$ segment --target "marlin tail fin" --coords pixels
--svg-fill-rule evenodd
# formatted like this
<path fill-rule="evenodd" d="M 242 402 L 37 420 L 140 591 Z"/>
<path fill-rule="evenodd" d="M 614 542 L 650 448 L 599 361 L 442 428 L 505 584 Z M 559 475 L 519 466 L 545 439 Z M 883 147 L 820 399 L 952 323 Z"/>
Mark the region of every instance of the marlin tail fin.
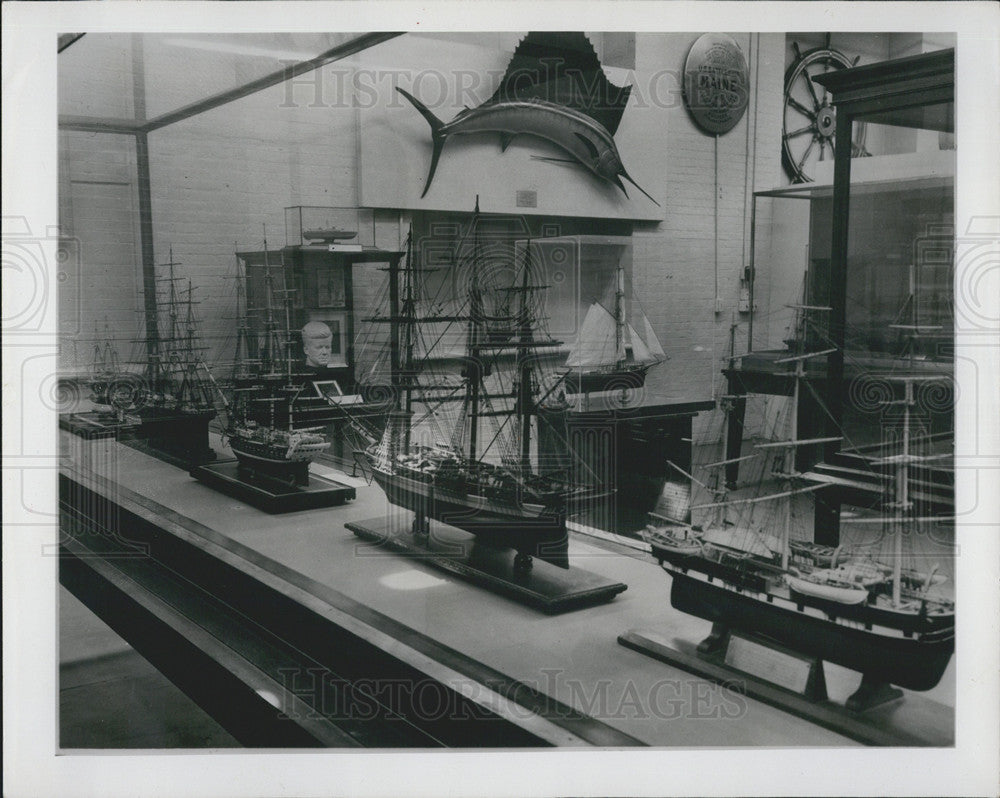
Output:
<path fill-rule="evenodd" d="M 440 131 L 445 124 L 433 114 L 425 105 L 404 89 L 396 87 L 397 91 L 405 97 L 427 121 L 431 128 L 433 149 L 430 167 L 424 189 L 421 198 L 425 196 L 430 186 L 437 167 L 441 152 L 447 136 Z"/>

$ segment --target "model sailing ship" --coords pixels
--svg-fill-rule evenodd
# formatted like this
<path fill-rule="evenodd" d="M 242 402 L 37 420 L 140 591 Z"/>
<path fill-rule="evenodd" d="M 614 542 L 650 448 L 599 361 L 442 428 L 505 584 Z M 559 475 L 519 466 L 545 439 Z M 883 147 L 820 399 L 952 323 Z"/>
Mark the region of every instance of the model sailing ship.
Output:
<path fill-rule="evenodd" d="M 115 415 L 115 419 L 120 422 L 125 421 L 126 411 L 133 405 L 135 389 L 131 374 L 123 371 L 119 354 L 112 338 L 108 323 L 105 321 L 105 332 L 103 336 L 99 335 L 96 322 L 93 343 L 93 347 L 89 371 L 85 383 L 90 391 L 89 399 L 96 406 L 109 408 Z"/>
<path fill-rule="evenodd" d="M 566 568 L 566 517 L 598 492 L 574 476 L 570 465 L 539 463 L 537 437 L 540 413 L 558 392 L 560 380 L 546 364 L 543 350 L 560 345 L 545 333 L 537 316 L 537 293 L 544 288 L 532 281 L 529 244 L 516 283 L 507 288 L 515 297 L 510 336 L 492 334 L 480 271 L 479 216 L 478 198 L 471 227 L 472 251 L 459 266 L 466 293 L 454 314 L 422 313 L 414 278 L 420 271 L 412 264 L 412 241 L 408 238 L 405 265 L 389 267 L 389 314 L 372 320 L 390 324 L 391 381 L 396 399 L 382 439 L 366 451 L 375 478 L 391 504 L 414 511 L 413 533 L 428 534 L 430 518 L 468 532 L 486 544 L 516 549 L 515 569 L 529 570 L 534 555 Z M 464 338 L 460 373 L 448 373 L 447 364 L 456 360 L 446 343 L 449 329 Z M 424 335 L 429 326 L 445 323 L 448 329 L 433 328 L 434 335 Z"/>
<path fill-rule="evenodd" d="M 216 388 L 211 374 L 201 354 L 205 350 L 200 342 L 194 310 L 194 291 L 191 280 L 176 276 L 175 268 L 181 264 L 174 261 L 171 247 L 169 261 L 160 268 L 166 269 L 166 276 L 155 278 L 159 289 L 162 285 L 166 290 L 157 291 L 155 324 L 147 326 L 148 336 L 141 343 L 145 345 L 145 380 L 133 398 L 134 411 L 145 424 L 167 423 L 177 419 L 207 422 L 216 416 L 215 400 Z M 177 286 L 186 282 L 186 289 Z"/>
<path fill-rule="evenodd" d="M 647 371 L 667 358 L 645 314 L 639 311 L 633 321 L 640 319 L 641 335 L 626 316 L 625 270 L 619 263 L 613 283 L 613 303 L 595 301 L 591 304 L 582 324 L 578 338 L 571 350 L 566 362 L 568 372 L 565 378 L 566 390 L 571 393 L 586 393 L 641 388 L 644 384 Z"/>
<path fill-rule="evenodd" d="M 873 518 L 841 518 L 841 532 L 854 521 L 868 530 L 881 529 L 872 542 L 833 547 L 791 538 L 791 507 L 798 497 L 831 485 L 795 470 L 796 453 L 800 447 L 835 442 L 840 438 L 797 439 L 798 399 L 805 380 L 805 361 L 830 354 L 829 350 L 785 357 L 793 383 L 788 440 L 758 445 L 759 453 L 776 452 L 774 473 L 784 489 L 772 493 L 731 500 L 717 471 L 711 488 L 714 501 L 691 509 L 713 509 L 715 519 L 701 528 L 667 524 L 658 518 L 647 528 L 653 554 L 672 579 L 671 602 L 675 608 L 720 625 L 699 649 L 707 651 L 720 642 L 723 630 L 731 628 L 760 634 L 800 652 L 862 672 L 862 687 L 891 684 L 917 690 L 931 690 L 942 677 L 954 650 L 955 602 L 942 594 L 936 565 L 924 571 L 906 566 L 907 552 L 919 540 L 918 530 L 943 519 L 922 517 L 920 493 L 927 484 L 926 462 L 951 454 L 919 454 L 927 440 L 915 422 L 915 385 L 941 377 L 891 374 L 884 379 L 901 387 L 902 399 L 886 402 L 900 409 L 898 441 L 870 462 L 882 487 L 878 514 Z M 764 506 L 779 508 L 784 517 L 765 526 L 753 522 L 752 510 Z M 727 513 L 736 510 L 743 516 L 735 522 L 727 521 Z M 736 459 L 709 464 L 708 469 L 720 469 Z"/>
<path fill-rule="evenodd" d="M 311 388 L 310 375 L 297 372 L 293 353 L 297 343 L 291 329 L 291 313 L 292 291 L 285 288 L 282 270 L 282 287 L 276 287 L 274 275 L 269 265 L 266 237 L 264 243 L 264 271 L 265 297 L 263 337 L 252 356 L 251 335 L 246 313 L 243 281 L 237 277 L 237 305 L 238 327 L 232 378 L 233 386 L 225 435 L 242 472 L 275 478 L 298 485 L 308 485 L 308 464 L 319 454 L 329 448 L 330 443 L 320 431 L 322 427 L 296 428 L 296 409 L 302 401 L 307 386 Z M 280 298 L 284 323 L 275 312 L 276 298 Z"/>

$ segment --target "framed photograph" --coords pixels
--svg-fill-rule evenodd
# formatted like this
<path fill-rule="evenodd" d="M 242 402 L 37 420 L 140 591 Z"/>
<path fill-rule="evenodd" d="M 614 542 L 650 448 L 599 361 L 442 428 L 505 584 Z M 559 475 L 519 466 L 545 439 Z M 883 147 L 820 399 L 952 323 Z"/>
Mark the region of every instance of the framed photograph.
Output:
<path fill-rule="evenodd" d="M 317 289 L 315 301 L 316 307 L 331 308 L 342 308 L 346 306 L 346 300 L 344 270 L 342 266 L 329 266 L 316 269 L 316 279 Z"/>
<path fill-rule="evenodd" d="M 329 380 L 325 381 L 314 381 L 313 386 L 318 396 L 327 400 L 330 404 L 335 405 L 352 404 L 359 403 L 363 400 L 360 395 L 354 394 L 345 395 L 336 380 Z"/>

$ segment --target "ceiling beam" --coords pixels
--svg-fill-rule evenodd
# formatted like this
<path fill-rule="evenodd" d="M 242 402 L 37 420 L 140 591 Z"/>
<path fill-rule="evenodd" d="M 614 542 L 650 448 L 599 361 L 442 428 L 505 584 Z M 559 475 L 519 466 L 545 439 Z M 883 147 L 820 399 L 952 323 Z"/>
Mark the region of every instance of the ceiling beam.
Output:
<path fill-rule="evenodd" d="M 133 135 L 141 131 L 141 124 L 133 120 L 71 115 L 60 115 L 58 123 L 59 129 L 76 131 L 106 133 L 128 134 Z"/>
<path fill-rule="evenodd" d="M 85 35 L 85 33 L 67 33 L 58 35 L 57 54 L 61 53 Z"/>
<path fill-rule="evenodd" d="M 142 131 L 149 132 L 183 120 L 260 91 L 321 67 L 331 62 L 339 60 L 401 35 L 401 32 L 378 32 L 363 34 L 324 52 L 311 59 L 287 66 L 244 85 L 220 93 L 167 113 L 149 121 L 139 127 Z"/>

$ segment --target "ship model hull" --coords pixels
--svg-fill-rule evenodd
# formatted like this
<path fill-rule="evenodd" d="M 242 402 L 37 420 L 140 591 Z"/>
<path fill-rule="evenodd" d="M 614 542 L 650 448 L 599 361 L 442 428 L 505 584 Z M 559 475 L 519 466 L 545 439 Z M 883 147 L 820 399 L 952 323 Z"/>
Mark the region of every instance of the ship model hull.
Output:
<path fill-rule="evenodd" d="M 694 556 L 674 555 L 654 547 L 654 554 L 672 578 L 671 603 L 675 609 L 729 628 L 762 635 L 802 653 L 863 673 L 866 677 L 915 690 L 929 690 L 938 684 L 954 653 L 954 616 L 902 615 L 867 605 L 846 605 L 790 592 L 787 597 L 768 591 L 764 577 L 719 563 L 705 562 Z"/>
<path fill-rule="evenodd" d="M 400 474 L 391 474 L 375 467 L 373 476 L 391 504 L 413 511 L 418 518 L 430 518 L 469 533 L 486 545 L 514 548 L 520 553 L 538 557 L 560 567 L 568 568 L 565 513 L 537 503 L 511 503 L 498 501 L 484 495 L 462 490 L 456 486 L 446 486 Z"/>
<path fill-rule="evenodd" d="M 263 475 L 298 485 L 305 485 L 309 483 L 308 467 L 310 459 L 296 462 L 287 460 L 284 455 L 288 447 L 280 447 L 239 438 L 230 438 L 229 445 L 236 457 L 240 470 Z"/>
<path fill-rule="evenodd" d="M 306 433 L 287 432 L 266 427 L 258 428 L 256 432 L 237 427 L 229 432 L 229 445 L 237 459 L 239 470 L 269 477 L 297 485 L 309 485 L 308 465 L 315 457 L 330 446 L 323 436 Z"/>
<path fill-rule="evenodd" d="M 604 371 L 569 371 L 566 375 L 564 381 L 567 393 L 575 394 L 617 391 L 643 388 L 647 372 L 652 364 Z"/>

